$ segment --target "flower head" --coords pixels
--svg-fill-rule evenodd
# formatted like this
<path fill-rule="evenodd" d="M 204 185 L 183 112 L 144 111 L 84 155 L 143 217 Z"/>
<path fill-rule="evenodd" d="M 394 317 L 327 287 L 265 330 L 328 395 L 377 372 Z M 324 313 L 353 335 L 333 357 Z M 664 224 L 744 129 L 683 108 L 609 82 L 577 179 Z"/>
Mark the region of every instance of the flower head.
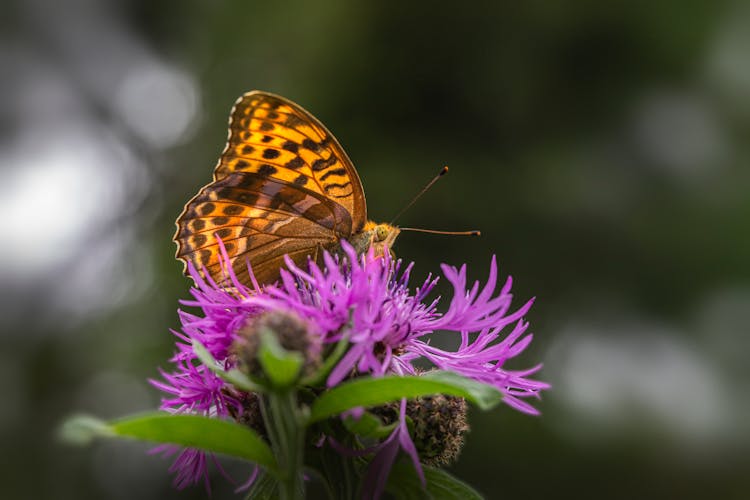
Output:
<path fill-rule="evenodd" d="M 381 376 L 387 373 L 414 374 L 413 360 L 424 358 L 440 369 L 449 370 L 494 386 L 504 393 L 506 404 L 526 413 L 539 413 L 523 399 L 537 397 L 549 384 L 527 378 L 540 369 L 541 364 L 520 372 L 504 369 L 505 362 L 521 353 L 533 340 L 524 317 L 533 303 L 533 299 L 511 312 L 511 277 L 497 291 L 497 264 L 493 256 L 487 281 L 483 288 L 477 281 L 467 288 L 467 270 L 465 265 L 458 269 L 443 264 L 442 273 L 453 286 L 454 294 L 446 312 L 438 312 L 438 299 L 424 302 L 438 280 L 430 276 L 412 292 L 408 286 L 413 263 L 404 267 L 401 261 L 392 259 L 389 254 L 377 258 L 371 253 L 359 256 L 347 242 L 342 242 L 345 258 L 337 259 L 326 253 L 321 267 L 312 261 L 307 272 L 287 259 L 288 271 L 283 270 L 281 283 L 248 295 L 240 304 L 251 310 L 278 309 L 294 311 L 314 325 L 324 344 L 336 343 L 346 335 L 351 346 L 328 378 L 328 386 L 334 386 L 353 373 Z M 430 346 L 427 336 L 438 330 L 454 331 L 460 337 L 460 345 L 454 352 Z M 510 325 L 512 329 L 504 338 L 501 332 Z"/>
<path fill-rule="evenodd" d="M 414 289 L 408 287 L 413 263 L 406 265 L 390 256 L 377 257 L 371 252 L 359 256 L 347 242 L 342 242 L 342 253 L 338 257 L 324 252 L 321 265 L 311 261 L 306 271 L 287 258 L 280 282 L 261 288 L 255 284 L 251 287 L 239 282 L 225 253 L 224 266 L 227 286 L 203 277 L 190 265 L 189 271 L 196 284 L 191 293 L 194 299 L 183 304 L 199 308 L 202 316 L 181 312 L 182 332 L 173 332 L 178 338 L 176 355 L 171 359 L 177 369 L 172 373 L 161 372 L 164 380 L 151 382 L 167 394 L 161 408 L 173 412 L 187 412 L 224 417 L 242 414 L 242 394 L 197 361 L 192 349 L 192 342 L 200 342 L 226 370 L 235 366 L 237 356 L 232 354 L 242 330 L 260 313 L 278 311 L 300 317 L 312 337 L 309 345 L 324 353 L 326 346 L 346 339 L 348 349 L 328 375 L 326 385 L 331 388 L 346 379 L 357 375 L 415 374 L 414 361 L 423 358 L 439 369 L 452 371 L 495 387 L 503 393 L 506 404 L 529 415 L 539 412 L 525 400 L 539 397 L 549 384 L 528 378 L 540 369 L 541 365 L 518 371 L 505 368 L 506 361 L 519 355 L 532 340 L 525 317 L 534 299 L 511 311 L 511 277 L 498 287 L 497 262 L 493 256 L 487 281 L 483 287 L 477 281 L 468 286 L 466 265 L 459 268 L 442 265 L 442 273 L 453 288 L 453 296 L 444 312 L 439 309 L 439 299 L 426 300 L 439 279 L 430 275 Z M 409 454 L 421 476 L 418 454 L 406 424 L 406 401 L 401 402 L 398 423 L 392 435 L 371 451 L 375 453 L 368 480 L 377 482 L 386 475 L 399 449 Z M 196 482 L 207 473 L 205 456 L 182 457 L 178 475 L 179 484 Z M 437 330 L 454 332 L 460 342 L 455 351 L 431 346 L 428 336 Z"/>
<path fill-rule="evenodd" d="M 174 364 L 174 371 L 170 373 L 160 369 L 163 380 L 150 379 L 152 385 L 167 395 L 162 398 L 160 409 L 172 413 L 189 413 L 222 418 L 244 414 L 245 397 L 226 383 L 210 369 L 199 362 L 193 350 L 194 341 L 204 345 L 213 357 L 223 363 L 225 368 L 232 368 L 232 362 L 229 353 L 237 332 L 250 314 L 243 308 L 230 306 L 238 303 L 239 299 L 212 281 L 204 281 L 191 265 L 191 273 L 198 286 L 191 291 L 195 301 L 182 301 L 184 305 L 202 308 L 203 316 L 197 316 L 184 311 L 178 311 L 183 331 L 171 331 L 177 338 L 175 355 L 169 360 Z M 168 445 L 155 448 L 153 452 L 162 452 L 166 457 L 177 456 L 169 471 L 175 473 L 174 484 L 179 490 L 204 480 L 208 490 L 209 454 L 195 449 L 182 449 Z M 223 304 L 224 308 L 207 306 L 212 303 Z M 213 461 L 224 475 L 217 461 L 214 457 Z"/>

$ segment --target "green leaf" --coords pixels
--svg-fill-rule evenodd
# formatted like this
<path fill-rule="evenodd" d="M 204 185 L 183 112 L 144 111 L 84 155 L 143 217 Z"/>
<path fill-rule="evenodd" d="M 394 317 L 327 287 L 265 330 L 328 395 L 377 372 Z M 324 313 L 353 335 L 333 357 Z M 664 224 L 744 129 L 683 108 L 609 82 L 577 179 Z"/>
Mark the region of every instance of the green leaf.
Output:
<path fill-rule="evenodd" d="M 424 489 L 411 461 L 402 459 L 397 462 L 392 469 L 385 490 L 397 498 L 410 500 L 415 499 L 467 500 L 482 500 L 482 495 L 468 485 L 443 470 L 423 465 L 423 470 L 427 486 Z"/>
<path fill-rule="evenodd" d="M 488 410 L 493 408 L 499 404 L 502 400 L 503 394 L 495 387 L 460 375 L 455 372 L 435 370 L 426 373 L 417 378 L 450 385 L 463 394 L 447 391 L 442 391 L 443 394 L 448 394 L 463 397 L 474 404 L 482 410 Z"/>
<path fill-rule="evenodd" d="M 396 424 L 387 425 L 383 425 L 382 421 L 375 415 L 369 412 L 364 412 L 359 419 L 349 416 L 343 420 L 344 426 L 351 432 L 359 436 L 367 437 L 382 438 L 391 434 Z"/>
<path fill-rule="evenodd" d="M 154 412 L 106 422 L 92 417 L 80 416 L 74 417 L 65 422 L 62 428 L 63 437 L 70 438 L 68 442 L 85 443 L 96 437 L 119 437 L 136 439 L 200 449 L 243 459 L 253 462 L 274 471 L 277 466 L 270 448 L 257 434 L 248 427 L 229 421 L 195 415 L 174 415 L 158 412 Z"/>
<path fill-rule="evenodd" d="M 78 445 L 88 445 L 97 437 L 115 437 L 116 435 L 107 423 L 97 418 L 86 415 L 74 415 L 67 419 L 60 428 L 58 434 L 60 439 L 71 444 Z"/>
<path fill-rule="evenodd" d="M 405 398 L 411 398 L 436 394 L 445 394 L 462 397 L 484 410 L 491 409 L 502 401 L 502 393 L 493 387 L 461 376 L 451 372 L 433 371 L 420 376 L 390 376 L 378 378 L 362 378 L 342 384 L 321 395 L 313 404 L 311 408 L 310 423 L 318 421 L 341 413 L 351 408 L 360 407 L 370 407 Z"/>
<path fill-rule="evenodd" d="M 214 373 L 224 380 L 228 382 L 238 389 L 247 392 L 263 392 L 264 388 L 251 380 L 247 375 L 236 369 L 224 370 L 201 342 L 193 341 L 193 351 L 201 362 L 201 363 L 207 367 Z"/>
<path fill-rule="evenodd" d="M 261 344 L 258 355 L 261 364 L 265 373 L 271 382 L 277 387 L 285 388 L 291 386 L 297 379 L 304 360 L 300 353 L 287 351 L 280 345 L 276 336 L 269 328 L 261 333 Z"/>

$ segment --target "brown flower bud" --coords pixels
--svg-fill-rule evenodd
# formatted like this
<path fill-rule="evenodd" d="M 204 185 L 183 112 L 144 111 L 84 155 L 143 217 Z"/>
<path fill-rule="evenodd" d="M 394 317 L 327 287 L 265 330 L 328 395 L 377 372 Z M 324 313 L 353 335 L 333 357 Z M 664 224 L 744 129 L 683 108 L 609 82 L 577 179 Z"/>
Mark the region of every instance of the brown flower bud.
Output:
<path fill-rule="evenodd" d="M 467 412 L 467 404 L 463 398 L 447 395 L 438 394 L 407 400 L 406 414 L 411 420 L 410 433 L 419 454 L 421 462 L 427 465 L 438 466 L 450 464 L 457 458 L 464 443 L 464 435 L 469 429 L 466 418 Z M 394 423 L 398 418 L 400 402 L 394 402 L 384 406 L 376 408 L 372 411 L 383 419 L 386 424 Z"/>
<path fill-rule="evenodd" d="M 276 337 L 281 347 L 288 351 L 300 353 L 304 359 L 301 375 L 306 376 L 315 372 L 321 364 L 321 346 L 320 337 L 313 333 L 308 322 L 291 312 L 269 311 L 252 318 L 237 332 L 239 340 L 235 342 L 233 350 L 238 362 L 238 367 L 247 374 L 255 376 L 262 376 L 262 368 L 258 359 L 258 353 L 261 342 L 261 337 L 264 331 L 271 331 Z"/>

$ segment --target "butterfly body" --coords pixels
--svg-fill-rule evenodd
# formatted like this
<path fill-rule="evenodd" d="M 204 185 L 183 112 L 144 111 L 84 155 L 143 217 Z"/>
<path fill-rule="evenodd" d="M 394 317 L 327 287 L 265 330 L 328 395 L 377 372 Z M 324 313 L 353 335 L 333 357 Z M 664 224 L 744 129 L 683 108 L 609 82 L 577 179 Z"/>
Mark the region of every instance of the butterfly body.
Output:
<path fill-rule="evenodd" d="M 219 282 L 224 280 L 219 240 L 223 243 L 235 274 L 249 284 L 248 263 L 259 283 L 270 283 L 278 279 L 286 255 L 302 266 L 308 258 L 320 259 L 323 250 L 336 254 L 340 253 L 342 239 L 349 241 L 360 254 L 374 246 L 375 254 L 381 254 L 394 243 L 399 229 L 388 224 L 378 224 L 367 219 L 364 191 L 353 164 L 332 134 L 307 111 L 285 98 L 264 92 L 252 91 L 239 98 L 230 115 L 228 142 L 214 171 L 214 180 L 189 201 L 177 221 L 177 232 L 174 238 L 178 245 L 177 257 L 187 263 L 192 262 L 199 271 Z"/>

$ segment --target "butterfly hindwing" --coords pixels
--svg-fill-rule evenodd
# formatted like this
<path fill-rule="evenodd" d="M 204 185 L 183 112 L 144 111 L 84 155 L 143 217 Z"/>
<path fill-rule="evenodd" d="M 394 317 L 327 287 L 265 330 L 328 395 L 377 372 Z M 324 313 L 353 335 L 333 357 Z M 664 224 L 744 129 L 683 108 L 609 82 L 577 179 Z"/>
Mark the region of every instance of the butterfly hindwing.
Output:
<path fill-rule="evenodd" d="M 246 274 L 246 263 L 250 262 L 258 280 L 263 283 L 274 281 L 283 263 L 283 255 L 288 254 L 300 264 L 309 256 L 315 257 L 319 248 L 333 248 L 342 237 L 348 237 L 352 231 L 352 221 L 349 212 L 337 203 L 313 191 L 250 172 L 237 172 L 206 186 L 187 204 L 183 213 L 177 221 L 178 229 L 175 239 L 179 246 L 177 257 L 187 261 L 192 261 L 197 269 L 205 269 L 215 280 L 222 281 L 218 237 L 222 241 L 237 274 Z"/>

